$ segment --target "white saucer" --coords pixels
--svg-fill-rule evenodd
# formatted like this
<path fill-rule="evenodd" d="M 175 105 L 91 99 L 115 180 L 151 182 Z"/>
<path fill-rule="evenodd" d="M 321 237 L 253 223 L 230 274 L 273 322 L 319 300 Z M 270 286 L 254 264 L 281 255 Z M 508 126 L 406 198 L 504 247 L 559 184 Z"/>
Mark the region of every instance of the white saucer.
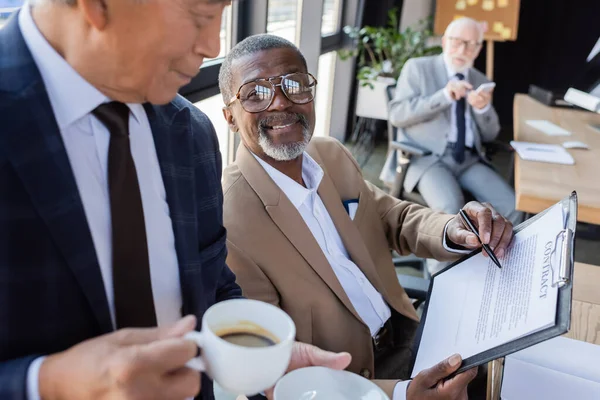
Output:
<path fill-rule="evenodd" d="M 388 396 L 375 384 L 359 375 L 346 371 L 339 371 L 330 369 L 323 367 L 308 367 L 293 371 L 281 378 L 276 385 L 274 393 L 275 400 L 390 400 Z"/>

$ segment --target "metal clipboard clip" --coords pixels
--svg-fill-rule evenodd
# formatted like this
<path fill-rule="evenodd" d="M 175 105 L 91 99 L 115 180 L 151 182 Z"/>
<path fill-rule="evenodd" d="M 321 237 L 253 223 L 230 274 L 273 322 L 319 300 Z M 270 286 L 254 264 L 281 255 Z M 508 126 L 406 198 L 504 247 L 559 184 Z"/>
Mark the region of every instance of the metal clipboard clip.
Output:
<path fill-rule="evenodd" d="M 572 264 L 571 260 L 573 239 L 573 233 L 571 229 L 565 228 L 558 233 L 555 239 L 554 248 L 550 257 L 550 268 L 552 272 L 552 286 L 561 288 L 562 287 L 570 282 Z M 558 250 L 559 251 L 558 260 L 559 264 L 557 269 L 553 262 L 553 261 Z M 559 246 L 558 242 L 562 238 L 562 242 Z"/>

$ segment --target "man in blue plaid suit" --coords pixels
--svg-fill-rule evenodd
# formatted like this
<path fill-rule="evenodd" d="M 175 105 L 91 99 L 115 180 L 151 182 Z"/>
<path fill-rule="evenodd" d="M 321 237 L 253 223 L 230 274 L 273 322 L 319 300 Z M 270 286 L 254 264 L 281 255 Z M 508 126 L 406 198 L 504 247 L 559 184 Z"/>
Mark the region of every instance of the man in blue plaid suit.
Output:
<path fill-rule="evenodd" d="M 218 56 L 220 21 L 227 0 L 158 0 L 143 2 L 119 0 L 37 0 L 34 6 L 27 5 L 0 30 L 0 399 L 29 400 L 84 399 L 158 399 L 213 398 L 211 380 L 183 366 L 197 353 L 196 345 L 181 336 L 194 328 L 206 309 L 216 302 L 242 296 L 233 274 L 226 265 L 226 232 L 222 225 L 221 160 L 215 131 L 205 115 L 177 94 L 180 87 L 190 82 L 205 58 Z M 318 363 L 343 369 L 349 362 L 347 354 L 337 355 L 297 344 L 292 360 L 296 366 Z"/>

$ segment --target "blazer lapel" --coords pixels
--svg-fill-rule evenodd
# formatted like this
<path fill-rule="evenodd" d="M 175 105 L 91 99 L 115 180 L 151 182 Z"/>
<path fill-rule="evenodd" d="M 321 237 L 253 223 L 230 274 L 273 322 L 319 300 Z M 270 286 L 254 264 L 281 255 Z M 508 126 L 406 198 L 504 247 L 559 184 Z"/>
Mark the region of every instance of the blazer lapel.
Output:
<path fill-rule="evenodd" d="M 196 213 L 195 194 L 189 191 L 195 189 L 194 181 L 195 175 L 193 160 L 193 151 L 194 147 L 189 110 L 177 108 L 174 103 L 163 106 L 144 105 L 151 128 L 164 185 L 175 238 L 175 244 L 178 261 L 183 304 L 182 314 L 195 313 L 193 306 L 201 303 L 204 295 L 202 280 L 197 278 L 200 271 L 200 265 L 195 257 L 189 254 L 190 243 L 198 243 L 198 230 Z"/>
<path fill-rule="evenodd" d="M 434 66 L 435 70 L 433 75 L 436 82 L 435 88 L 437 90 L 445 87 L 449 81 L 448 74 L 442 53 L 436 58 Z M 452 108 L 448 108 L 444 113 L 446 117 L 449 125 L 451 119 L 451 112 Z"/>
<path fill-rule="evenodd" d="M 449 80 L 448 73 L 442 53 L 437 56 L 435 64 L 435 71 L 434 78 L 437 82 L 436 88 L 444 88 L 447 84 Z"/>
<path fill-rule="evenodd" d="M 97 320 L 102 333 L 109 332 L 113 329 L 105 290 L 95 250 L 80 196 L 65 148 L 39 71 L 24 40 L 18 25 L 18 19 L 15 15 L 0 33 L 0 77 L 0 90 L 13 95 L 13 99 L 3 106 L 3 113 L 10 116 L 15 123 L 2 125 L 3 132 L 0 136 L 0 145 L 31 198 L 32 203 L 47 226 L 49 232 L 84 293 Z M 8 60 L 8 64 L 1 63 Z"/>
<path fill-rule="evenodd" d="M 65 148 L 44 86 L 38 72 L 36 81 L 28 82 L 28 87 L 11 101 L 6 112 L 16 124 L 8 124 L 3 127 L 6 131 L 0 138 L 0 143 L 21 181 L 40 217 L 46 224 L 49 232 L 81 287 L 97 320 L 102 334 L 113 330 L 104 286 L 98 261 L 80 196 Z"/>
<path fill-rule="evenodd" d="M 354 308 L 323 252 L 298 211 L 291 202 L 273 181 L 268 174 L 244 145 L 240 144 L 238 149 L 236 162 L 245 178 L 263 202 L 265 209 L 274 222 L 311 267 L 329 287 L 350 312 L 362 323 L 362 320 Z"/>
<path fill-rule="evenodd" d="M 343 206 L 342 199 L 333 182 L 327 173 L 318 154 L 311 153 L 311 155 L 321 166 L 325 172 L 318 190 L 319 195 L 331 217 L 344 244 L 352 260 L 361 270 L 377 290 L 387 299 L 389 298 L 377 272 L 368 250 L 363 240 L 357 227 L 351 219 Z M 368 201 L 368 195 L 361 193 L 359 201 Z"/>

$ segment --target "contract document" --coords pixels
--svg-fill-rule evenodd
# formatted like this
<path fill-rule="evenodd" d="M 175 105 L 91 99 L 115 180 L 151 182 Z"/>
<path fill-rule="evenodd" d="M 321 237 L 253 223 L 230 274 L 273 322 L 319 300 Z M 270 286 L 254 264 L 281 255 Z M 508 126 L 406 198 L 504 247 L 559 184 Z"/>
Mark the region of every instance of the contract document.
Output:
<path fill-rule="evenodd" d="M 434 277 L 431 283 L 427 305 L 416 340 L 417 349 L 412 376 L 436 364 L 456 352 L 461 355 L 464 361 L 461 370 L 484 363 L 558 335 L 568 329 L 570 318 L 570 307 L 572 264 L 572 245 L 577 204 L 572 195 L 516 229 L 514 237 L 499 268 L 479 251 L 454 264 Z M 569 304 L 565 305 L 565 297 L 569 297 Z"/>

